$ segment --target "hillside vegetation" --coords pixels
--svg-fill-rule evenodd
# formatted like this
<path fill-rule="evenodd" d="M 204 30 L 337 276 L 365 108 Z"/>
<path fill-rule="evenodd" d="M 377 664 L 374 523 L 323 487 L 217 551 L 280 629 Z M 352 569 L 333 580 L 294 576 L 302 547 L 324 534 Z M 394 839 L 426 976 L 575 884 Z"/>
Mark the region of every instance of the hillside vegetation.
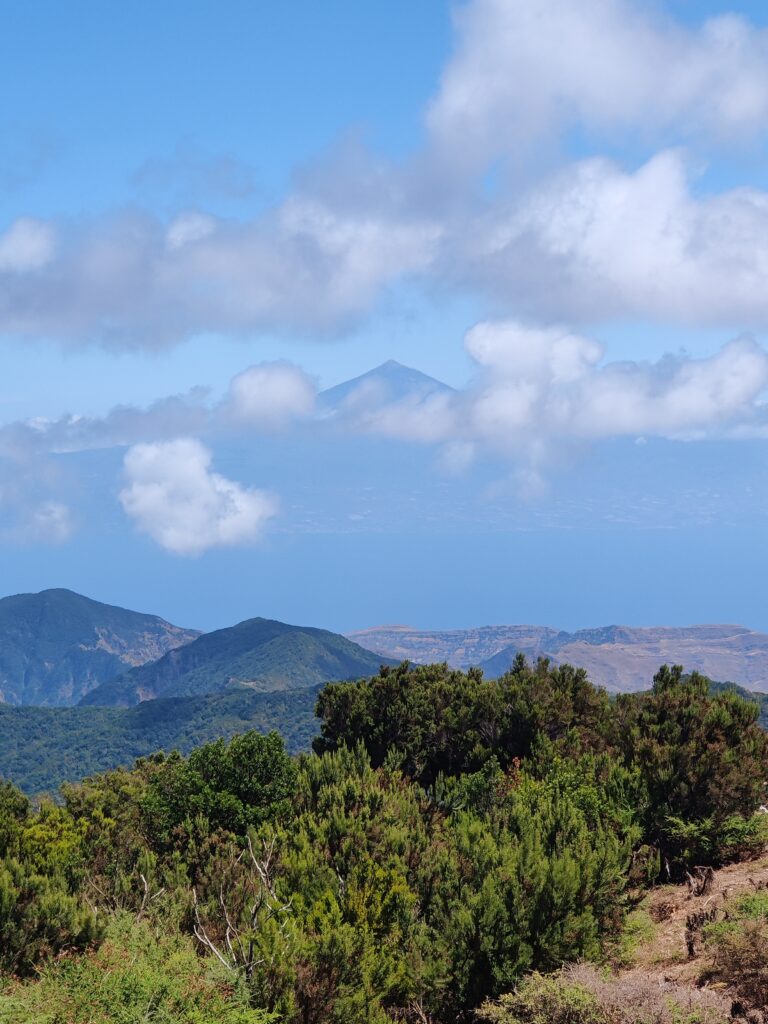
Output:
<path fill-rule="evenodd" d="M 0 794 L 0 1021 L 111 1024 L 140 1021 L 248 1024 L 468 1024 L 477 1019 L 536 1024 L 639 1024 L 648 1020 L 606 991 L 612 965 L 622 972 L 639 934 L 638 903 L 659 884 L 677 880 L 758 855 L 766 843 L 765 815 L 755 813 L 767 794 L 768 736 L 757 724 L 758 707 L 730 691 L 710 695 L 708 680 L 664 667 L 650 692 L 611 700 L 577 669 L 518 661 L 496 682 L 437 666 L 384 668 L 371 679 L 323 688 L 317 700 L 321 726 L 313 754 L 291 758 L 278 735 L 247 734 L 178 754 L 145 758 L 132 769 L 109 772 L 63 788 L 63 804 L 33 807 L 9 784 Z M 732 917 L 720 933 L 706 932 L 720 997 L 671 1005 L 655 995 L 656 1024 L 725 1024 L 732 1005 L 743 1020 L 758 1012 L 768 954 L 753 906 Z M 589 974 L 589 963 L 610 971 Z"/>
<path fill-rule="evenodd" d="M 7 778 L 29 795 L 54 791 L 64 782 L 74 782 L 95 772 L 130 766 L 136 758 L 161 751 L 189 752 L 194 746 L 249 730 L 280 732 L 290 753 L 308 752 L 319 727 L 314 707 L 321 685 L 307 688 L 261 692 L 248 687 L 233 685 L 221 692 L 192 697 L 151 699 L 129 708 L 90 706 L 71 708 L 41 708 L 0 705 L 0 778 Z M 768 696 L 750 693 L 732 684 L 710 683 L 711 692 L 732 691 L 758 705 L 758 724 L 768 729 Z"/>
<path fill-rule="evenodd" d="M 280 732 L 290 753 L 308 750 L 317 729 L 314 707 L 319 687 L 262 694 L 242 687 L 232 687 L 227 692 L 196 697 L 158 699 L 125 709 L 100 707 L 48 708 L 0 706 L 0 778 L 10 779 L 27 794 L 56 791 L 63 782 L 72 782 L 99 771 L 131 766 L 136 759 L 160 750 L 190 752 L 195 746 L 250 730 Z"/>
<path fill-rule="evenodd" d="M 0 701 L 11 704 L 54 706 L 75 704 L 90 690 L 132 667 L 158 659 L 170 650 L 189 642 L 199 635 L 197 631 L 181 629 L 156 616 L 139 613 L 97 602 L 64 589 L 54 589 L 35 594 L 24 594 L 0 599 Z"/>
<path fill-rule="evenodd" d="M 82 701 L 83 705 L 109 705 L 128 706 L 151 698 L 189 696 L 222 691 L 232 685 L 248 686 L 261 691 L 303 688 L 335 680 L 354 679 L 378 671 L 383 659 L 340 635 L 324 630 L 308 627 L 300 627 L 262 618 L 253 618 L 231 627 L 204 634 L 187 646 L 170 652 L 156 662 L 136 668 L 88 693 Z"/>

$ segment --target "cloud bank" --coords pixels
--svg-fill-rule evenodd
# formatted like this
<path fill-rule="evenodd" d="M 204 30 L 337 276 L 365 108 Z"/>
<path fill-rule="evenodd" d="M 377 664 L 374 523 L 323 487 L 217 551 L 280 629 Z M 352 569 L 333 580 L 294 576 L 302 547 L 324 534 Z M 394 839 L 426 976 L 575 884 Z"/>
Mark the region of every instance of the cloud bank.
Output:
<path fill-rule="evenodd" d="M 742 18 L 727 14 L 691 27 L 633 0 L 471 0 L 456 15 L 456 46 L 424 117 L 424 145 L 401 163 L 387 163 L 358 146 L 342 146 L 304 173 L 283 201 L 247 220 L 223 219 L 193 206 L 166 220 L 135 209 L 77 222 L 24 217 L 0 229 L 0 335 L 133 347 L 160 347 L 206 331 L 242 334 L 285 330 L 320 336 L 344 330 L 375 307 L 389 288 L 403 281 L 485 295 L 505 315 L 588 324 L 625 316 L 744 329 L 768 327 L 768 192 L 753 187 L 703 191 L 696 175 L 708 156 L 763 142 L 768 124 L 768 33 Z M 515 168 L 490 193 L 482 183 L 500 157 Z M 599 153 L 622 148 L 635 155 L 624 165 Z M 141 172 L 162 179 L 168 170 L 162 163 Z M 553 140 L 560 140 L 559 167 L 552 168 Z M 568 154 L 568 140 L 577 137 L 579 160 Z M 198 160 L 196 176 L 207 181 L 209 168 Z M 679 149 L 692 146 L 695 159 Z"/>
<path fill-rule="evenodd" d="M 370 309 L 385 287 L 406 275 L 424 272 L 431 263 L 441 228 L 429 221 L 400 219 L 372 209 L 358 217 L 307 197 L 295 196 L 262 217 L 249 222 L 228 221 L 193 210 L 166 223 L 147 213 L 131 212 L 81 225 L 16 221 L 0 239 L 0 333 L 25 338 L 51 338 L 78 343 L 94 342 L 123 348 L 161 347 L 202 332 L 251 333 L 265 330 L 326 332 L 339 330 Z"/>
<path fill-rule="evenodd" d="M 669 355 L 655 362 L 605 361 L 605 348 L 595 340 L 563 327 L 535 327 L 511 319 L 479 323 L 466 334 L 465 346 L 477 369 L 472 382 L 465 390 L 422 396 L 410 395 L 396 401 L 362 409 L 350 402 L 346 428 L 397 439 L 440 446 L 444 467 L 456 471 L 466 470 L 478 453 L 494 454 L 522 467 L 544 463 L 576 446 L 623 437 L 655 437 L 684 440 L 765 436 L 767 423 L 768 353 L 750 336 L 737 337 L 708 358 Z"/>

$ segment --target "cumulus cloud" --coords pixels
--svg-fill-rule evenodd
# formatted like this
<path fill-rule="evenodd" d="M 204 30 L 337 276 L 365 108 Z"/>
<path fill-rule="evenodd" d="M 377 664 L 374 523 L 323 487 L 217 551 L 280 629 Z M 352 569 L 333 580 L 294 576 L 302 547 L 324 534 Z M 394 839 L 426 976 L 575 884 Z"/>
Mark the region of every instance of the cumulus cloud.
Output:
<path fill-rule="evenodd" d="M 678 150 L 658 154 L 632 174 L 601 158 L 578 163 L 526 194 L 522 199 L 467 225 L 468 244 L 454 272 L 485 287 L 532 316 L 586 320 L 631 316 L 694 323 L 768 324 L 768 193 L 746 187 L 714 195 L 694 196 L 685 159 Z"/>
<path fill-rule="evenodd" d="M 127 452 L 124 462 L 126 485 L 119 494 L 121 504 L 140 530 L 148 535 L 162 547 L 176 555 L 199 555 L 211 548 L 252 543 L 260 537 L 268 520 L 277 513 L 277 499 L 267 492 L 245 487 L 211 471 L 212 454 L 202 443 L 192 439 L 180 439 L 169 442 L 136 445 Z"/>
<path fill-rule="evenodd" d="M 501 449 L 529 450 L 542 442 L 603 439 L 621 436 L 712 437 L 734 425 L 759 420 L 763 412 L 761 397 L 768 386 L 768 355 L 752 338 L 744 337 L 731 341 L 711 357 L 697 359 L 668 356 L 654 363 L 626 362 L 603 362 L 604 350 L 597 342 L 561 328 L 531 328 L 513 321 L 478 324 L 467 335 L 466 348 L 483 369 L 476 386 L 468 392 L 465 420 L 469 434 Z"/>
<path fill-rule="evenodd" d="M 454 159 L 473 168 L 500 153 L 512 152 L 535 138 L 576 124 L 590 132 L 646 132 L 656 137 L 671 132 L 684 138 L 703 134 L 729 140 L 764 135 L 768 110 L 768 33 L 732 14 L 711 18 L 698 27 L 686 27 L 646 5 L 630 0 L 474 0 L 456 13 L 458 37 L 455 54 L 445 69 L 439 91 L 428 112 L 428 124 L 438 146 L 446 147 Z"/>
<path fill-rule="evenodd" d="M 482 205 L 430 218 L 405 211 L 377 210 L 355 200 L 354 209 L 340 211 L 328 200 L 293 198 L 261 221 L 241 225 L 190 212 L 166 224 L 136 214 L 79 231 L 53 246 L 53 227 L 16 228 L 4 249 L 0 238 L 0 333 L 89 340 L 123 346 L 164 345 L 201 331 L 216 330 L 243 334 L 264 329 L 334 331 L 368 310 L 385 288 L 407 275 L 484 293 L 504 308 L 526 317 L 584 323 L 624 316 L 705 325 L 743 325 L 755 330 L 768 325 L 768 191 L 746 187 L 708 194 L 697 189 L 697 166 L 679 150 L 666 150 L 632 171 L 602 157 L 578 161 L 529 188 Z"/>
<path fill-rule="evenodd" d="M 235 376 L 231 381 L 228 394 L 223 403 L 223 413 L 238 422 L 268 429 L 282 429 L 295 420 L 309 417 L 314 410 L 317 386 L 311 377 L 298 367 L 285 361 L 277 361 L 252 366 Z"/>

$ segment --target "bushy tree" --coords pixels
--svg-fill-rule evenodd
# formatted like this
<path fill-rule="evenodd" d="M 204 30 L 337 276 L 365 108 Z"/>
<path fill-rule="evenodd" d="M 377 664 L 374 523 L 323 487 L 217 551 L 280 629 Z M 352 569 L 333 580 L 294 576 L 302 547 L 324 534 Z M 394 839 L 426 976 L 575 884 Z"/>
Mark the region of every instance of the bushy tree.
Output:
<path fill-rule="evenodd" d="M 332 684 L 320 692 L 316 709 L 322 728 L 313 748 L 320 753 L 362 741 L 374 766 L 380 766 L 388 756 L 395 755 L 404 772 L 425 785 L 431 785 L 439 774 L 454 775 L 476 771 L 492 756 L 503 766 L 530 754 L 533 744 L 545 737 L 563 751 L 600 750 L 609 745 L 612 715 L 608 696 L 588 682 L 585 672 L 566 665 L 553 668 L 544 658 L 532 668 L 519 656 L 511 671 L 498 680 L 484 681 L 480 670 L 456 671 L 444 665 L 412 666 L 406 662 L 395 668 L 384 666 L 377 677 L 354 684 Z"/>
<path fill-rule="evenodd" d="M 636 767 L 643 779 L 646 793 L 642 814 L 646 840 L 659 847 L 673 867 L 675 861 L 717 863 L 730 847 L 729 837 L 765 800 L 768 775 L 768 735 L 757 724 L 758 706 L 729 690 L 710 696 L 708 680 L 696 673 L 684 678 L 682 666 L 662 667 L 655 677 L 652 692 L 618 697 L 616 706 L 618 746 L 626 764 Z"/>
<path fill-rule="evenodd" d="M 265 736 L 253 731 L 233 738 L 229 743 L 221 740 L 199 747 L 186 758 L 176 754 L 154 763 L 147 775 L 146 790 L 142 799 L 145 833 L 152 844 L 161 847 L 173 845 L 175 832 L 199 819 L 204 819 L 206 831 L 221 829 L 243 837 L 249 828 L 269 819 L 289 812 L 296 781 L 295 761 L 286 753 L 281 737 L 275 731 Z"/>

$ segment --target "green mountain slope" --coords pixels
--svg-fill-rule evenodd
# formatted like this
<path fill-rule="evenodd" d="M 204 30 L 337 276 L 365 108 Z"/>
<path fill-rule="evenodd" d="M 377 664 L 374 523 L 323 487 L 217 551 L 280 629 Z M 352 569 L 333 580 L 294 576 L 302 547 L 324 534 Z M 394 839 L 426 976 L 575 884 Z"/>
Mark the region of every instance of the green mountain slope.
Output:
<path fill-rule="evenodd" d="M 54 706 L 75 704 L 90 690 L 132 667 L 160 658 L 167 652 L 194 639 L 200 633 L 174 626 L 157 617 L 103 604 L 64 589 L 54 589 L 35 594 L 23 594 L 0 599 L 0 701 L 11 704 Z"/>
<path fill-rule="evenodd" d="M 340 635 L 316 628 L 300 627 L 262 618 L 253 618 L 232 627 L 205 634 L 186 646 L 170 652 L 154 663 L 138 667 L 88 693 L 82 701 L 83 705 L 129 706 L 143 700 L 218 692 L 232 685 L 243 685 L 261 691 L 303 688 L 326 682 L 353 679 L 377 673 L 381 664 L 392 662 L 368 651 Z"/>
<path fill-rule="evenodd" d="M 260 694 L 247 688 L 233 687 L 223 694 L 149 701 L 128 709 L 97 707 L 51 708 L 0 706 L 0 777 L 9 780 L 30 794 L 54 790 L 64 781 L 76 781 L 95 772 L 131 765 L 138 758 L 159 750 L 188 752 L 197 745 L 253 729 L 264 732 L 274 729 L 282 734 L 291 753 L 308 750 L 316 731 L 315 702 L 320 687 Z"/>

